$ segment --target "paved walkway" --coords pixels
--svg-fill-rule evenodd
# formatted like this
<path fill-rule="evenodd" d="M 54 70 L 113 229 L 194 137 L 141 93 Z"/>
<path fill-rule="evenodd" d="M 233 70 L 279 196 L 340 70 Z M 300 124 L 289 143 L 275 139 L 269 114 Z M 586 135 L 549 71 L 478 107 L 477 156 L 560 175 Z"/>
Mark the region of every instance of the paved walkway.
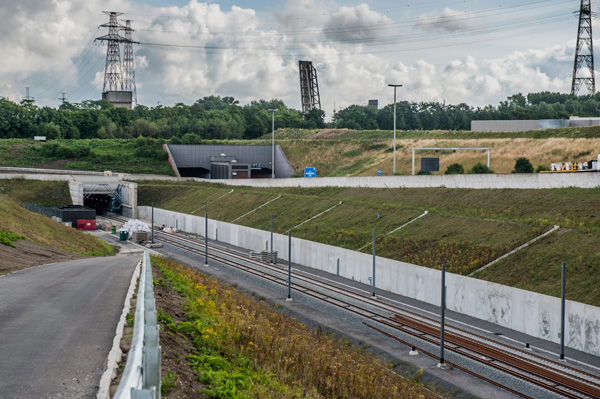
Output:
<path fill-rule="evenodd" d="M 95 398 L 97 389 L 115 333 L 135 266 L 141 258 L 141 253 L 110 257 L 94 258 L 40 266 L 0 277 L 0 398 L 14 399 L 29 398 Z"/>

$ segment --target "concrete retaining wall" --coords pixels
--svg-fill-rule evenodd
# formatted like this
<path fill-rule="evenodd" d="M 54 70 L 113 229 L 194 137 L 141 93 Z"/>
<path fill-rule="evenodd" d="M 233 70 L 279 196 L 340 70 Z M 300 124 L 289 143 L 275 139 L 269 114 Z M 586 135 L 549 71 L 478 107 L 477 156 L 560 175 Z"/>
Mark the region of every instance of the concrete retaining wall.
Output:
<path fill-rule="evenodd" d="M 434 187 L 485 189 L 539 189 L 577 187 L 582 188 L 595 188 L 600 187 L 600 173 L 548 173 L 526 174 L 493 174 L 459 175 L 407 176 L 373 176 L 349 177 L 295 178 L 259 179 L 229 179 L 217 180 L 149 175 L 134 175 L 106 177 L 102 176 L 48 175 L 40 174 L 18 174 L 0 173 L 0 179 L 48 180 L 52 181 L 61 180 L 74 181 L 89 184 L 116 184 L 126 181 L 149 181 L 153 180 L 168 181 L 192 181 L 223 184 L 234 186 L 269 187 L 344 187 L 399 188 L 436 188 Z"/>
<path fill-rule="evenodd" d="M 382 188 L 433 188 L 437 187 L 454 188 L 489 189 L 540 189 L 573 187 L 586 188 L 593 188 L 600 187 L 600 173 L 539 173 L 535 174 L 493 174 L 459 175 L 409 176 L 380 176 L 346 177 L 302 178 L 272 179 L 222 180 L 195 179 L 195 181 L 231 185 L 240 185 L 256 187 L 359 187 Z"/>
<path fill-rule="evenodd" d="M 484 132 L 514 132 L 536 130 L 540 129 L 540 120 L 473 120 L 471 123 L 471 131 Z"/>
<path fill-rule="evenodd" d="M 536 337 L 560 343 L 560 318 L 561 310 L 560 299 L 447 272 L 447 305 L 448 309 L 497 324 Z M 440 305 L 441 293 L 441 271 L 379 257 L 376 263 L 376 290 L 385 290 L 436 305 Z M 341 248 L 292 237 L 292 262 L 335 274 L 338 257 L 340 261 L 340 275 L 367 284 L 372 272 L 372 256 Z M 600 308 L 567 300 L 566 308 L 567 320 L 565 345 L 600 357 Z M 265 249 L 265 244 L 270 238 L 270 232 L 208 219 L 208 238 L 217 239 L 222 242 L 256 251 Z M 177 226 L 184 231 L 204 235 L 205 218 L 154 208 L 154 224 Z M 274 234 L 274 250 L 278 251 L 278 258 L 289 260 L 287 235 Z M 141 219 L 149 220 L 151 207 L 138 207 L 138 214 Z"/>

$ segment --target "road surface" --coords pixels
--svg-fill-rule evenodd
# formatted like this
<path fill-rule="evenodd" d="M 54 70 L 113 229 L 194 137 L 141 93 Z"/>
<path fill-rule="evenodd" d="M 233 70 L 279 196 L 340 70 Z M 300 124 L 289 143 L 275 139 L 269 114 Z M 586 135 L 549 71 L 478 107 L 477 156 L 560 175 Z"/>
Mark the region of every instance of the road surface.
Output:
<path fill-rule="evenodd" d="M 93 258 L 46 265 L 20 271 L 0 278 L 0 399 L 59 398 L 95 398 L 98 384 L 103 373 L 135 266 L 141 258 L 140 254 Z"/>

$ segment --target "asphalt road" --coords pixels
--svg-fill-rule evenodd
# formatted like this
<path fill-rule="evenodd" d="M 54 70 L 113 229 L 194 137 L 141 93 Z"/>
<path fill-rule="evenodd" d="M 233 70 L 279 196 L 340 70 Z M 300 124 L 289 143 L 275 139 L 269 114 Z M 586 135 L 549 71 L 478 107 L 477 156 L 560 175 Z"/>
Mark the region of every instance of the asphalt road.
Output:
<path fill-rule="evenodd" d="M 133 254 L 80 260 L 41 266 L 0 277 L 0 399 L 40 398 L 95 398 L 98 384 L 103 373 L 135 266 L 141 258 L 141 254 Z"/>

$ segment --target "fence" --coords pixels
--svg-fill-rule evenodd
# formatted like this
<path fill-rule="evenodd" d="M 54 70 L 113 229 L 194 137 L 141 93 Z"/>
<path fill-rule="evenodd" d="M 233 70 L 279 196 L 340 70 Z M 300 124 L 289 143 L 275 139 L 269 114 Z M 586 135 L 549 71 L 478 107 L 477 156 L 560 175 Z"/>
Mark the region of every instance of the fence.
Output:
<path fill-rule="evenodd" d="M 160 372 L 160 361 L 159 328 L 157 324 L 157 314 L 155 305 L 150 257 L 146 249 L 143 258 L 137 298 L 133 336 L 131 348 L 129 352 L 125 368 L 118 388 L 113 399 L 160 399 L 161 395 L 160 388 L 161 379 Z"/>
<path fill-rule="evenodd" d="M 51 207 L 42 206 L 28 203 L 23 203 L 22 206 L 28 210 L 32 212 L 33 212 L 44 215 L 50 218 L 59 216 L 58 215 L 58 208 L 53 206 Z"/>

